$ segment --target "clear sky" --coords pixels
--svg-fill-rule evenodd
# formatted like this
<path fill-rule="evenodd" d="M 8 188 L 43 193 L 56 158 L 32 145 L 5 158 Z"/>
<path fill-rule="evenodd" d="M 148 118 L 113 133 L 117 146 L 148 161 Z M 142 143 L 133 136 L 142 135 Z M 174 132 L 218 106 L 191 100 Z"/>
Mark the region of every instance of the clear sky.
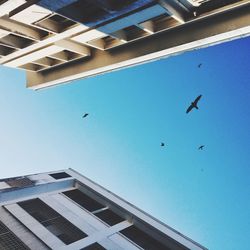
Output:
<path fill-rule="evenodd" d="M 25 72 L 0 66 L 0 112 L 1 116 L 0 145 L 0 160 L 1 178 L 54 170 L 71 167 L 188 236 L 212 250 L 247 250 L 250 244 L 250 129 L 250 38 L 245 38 L 150 63 L 63 85 L 39 91 L 25 89 Z M 204 95 L 199 103 L 200 109 L 185 114 L 187 106 L 200 94 Z M 85 119 L 81 119 L 84 112 L 91 114 Z M 196 149 L 202 144 L 206 145 L 203 151 Z M 160 147 L 160 142 L 165 142 L 166 147 Z M 199 63 L 203 63 L 201 67 L 197 67 Z"/>

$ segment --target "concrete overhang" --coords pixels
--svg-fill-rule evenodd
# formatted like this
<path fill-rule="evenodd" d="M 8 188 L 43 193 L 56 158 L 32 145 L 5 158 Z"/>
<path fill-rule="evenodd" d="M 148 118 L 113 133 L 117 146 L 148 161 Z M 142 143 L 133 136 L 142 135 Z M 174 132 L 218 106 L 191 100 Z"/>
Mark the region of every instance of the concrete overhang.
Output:
<path fill-rule="evenodd" d="M 216 0 L 125 0 L 116 1 L 112 0 L 58 0 L 54 1 L 44 0 L 31 1 L 19 0 L 8 0 L 0 4 L 0 64 L 25 70 L 27 74 L 27 87 L 34 89 L 39 89 L 78 79 L 92 76 L 173 55 L 249 35 L 250 31 L 250 1 L 243 0 L 239 1 L 231 0 L 222 1 Z"/>

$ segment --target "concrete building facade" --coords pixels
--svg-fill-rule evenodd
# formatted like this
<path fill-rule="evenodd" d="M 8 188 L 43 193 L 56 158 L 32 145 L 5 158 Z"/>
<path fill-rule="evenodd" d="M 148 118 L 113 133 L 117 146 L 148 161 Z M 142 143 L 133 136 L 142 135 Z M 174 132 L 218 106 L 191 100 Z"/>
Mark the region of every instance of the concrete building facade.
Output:
<path fill-rule="evenodd" d="M 0 64 L 7 66 L 25 70 L 27 75 L 27 88 L 38 89 L 81 78 L 87 77 L 138 64 L 187 51 L 245 36 L 250 35 L 250 0 L 244 0 L 118 0 L 1 0 L 0 5 Z"/>
<path fill-rule="evenodd" d="M 45 249 L 72 250 L 82 249 L 89 250 L 100 250 L 104 249 L 113 250 L 137 250 L 141 249 L 154 250 L 205 250 L 206 248 L 186 237 L 180 233 L 149 215 L 107 190 L 78 173 L 72 169 L 46 173 L 34 174 L 26 176 L 4 179 L 0 180 L 0 249 L 9 250 L 17 249 L 18 250 L 41 250 Z"/>

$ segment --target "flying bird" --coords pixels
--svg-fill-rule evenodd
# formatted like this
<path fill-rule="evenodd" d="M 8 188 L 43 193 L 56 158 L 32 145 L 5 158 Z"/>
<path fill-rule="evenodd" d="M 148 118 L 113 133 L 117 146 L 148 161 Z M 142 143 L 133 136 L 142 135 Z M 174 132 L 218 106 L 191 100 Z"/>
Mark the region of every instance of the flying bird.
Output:
<path fill-rule="evenodd" d="M 86 113 L 81 117 L 83 118 L 85 118 L 90 114 Z"/>
<path fill-rule="evenodd" d="M 199 68 L 203 65 L 202 64 L 203 63 L 198 64 L 198 68 Z"/>
<path fill-rule="evenodd" d="M 186 111 L 186 113 L 188 113 L 194 108 L 198 109 L 198 106 L 197 105 L 202 96 L 203 95 L 199 95 L 191 104 Z"/>
<path fill-rule="evenodd" d="M 161 145 L 161 147 L 164 147 L 165 145 L 166 144 L 162 142 Z"/>
<path fill-rule="evenodd" d="M 202 145 L 198 147 L 198 150 L 203 150 L 203 149 L 205 146 L 206 145 Z"/>

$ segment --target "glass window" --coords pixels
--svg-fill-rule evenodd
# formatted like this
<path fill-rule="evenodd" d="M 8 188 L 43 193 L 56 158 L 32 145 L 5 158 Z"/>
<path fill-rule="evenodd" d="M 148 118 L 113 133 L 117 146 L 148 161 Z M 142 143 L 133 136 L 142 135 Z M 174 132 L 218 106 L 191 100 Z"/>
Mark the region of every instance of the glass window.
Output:
<path fill-rule="evenodd" d="M 80 229 L 75 226 L 49 206 L 39 199 L 34 199 L 30 200 L 17 203 L 21 206 L 21 207 L 33 217 L 37 220 L 48 230 L 56 236 L 66 244 L 70 244 L 81 239 L 85 238 L 87 235 L 80 230 Z"/>
<path fill-rule="evenodd" d="M 115 213 L 111 210 L 110 209 L 106 209 L 106 210 L 101 211 L 97 213 L 95 213 L 95 217 L 96 216 L 109 225 L 112 226 L 123 221 L 124 221 L 124 219 Z"/>
<path fill-rule="evenodd" d="M 48 174 L 55 179 L 62 179 L 66 178 L 71 177 L 70 175 L 64 172 L 58 172 L 60 173 Z"/>
<path fill-rule="evenodd" d="M 31 250 L 14 234 L 0 221 L 0 249 L 7 250 Z"/>
<path fill-rule="evenodd" d="M 124 221 L 124 219 L 114 212 L 112 210 L 108 209 L 102 210 L 98 212 L 97 210 L 104 208 L 106 207 L 100 203 L 84 193 L 77 189 L 73 190 L 67 191 L 62 193 L 71 199 L 84 208 L 91 212 L 95 212 L 95 216 L 99 218 L 103 221 L 107 223 L 108 225 L 112 226 L 123 221 Z"/>
<path fill-rule="evenodd" d="M 144 249 L 151 250 L 170 250 L 170 248 L 169 248 L 158 241 L 148 234 L 143 231 L 137 227 L 133 225 L 119 232 L 135 243 Z"/>
<path fill-rule="evenodd" d="M 89 196 L 80 191 L 81 190 L 76 189 L 74 190 L 72 190 L 64 192 L 62 193 L 65 195 L 69 198 L 71 199 L 84 208 L 91 212 L 92 212 L 99 209 L 106 207 L 95 200 L 93 199 Z"/>
<path fill-rule="evenodd" d="M 95 243 L 93 244 L 81 249 L 82 250 L 107 250 L 99 244 L 97 243 Z"/>

